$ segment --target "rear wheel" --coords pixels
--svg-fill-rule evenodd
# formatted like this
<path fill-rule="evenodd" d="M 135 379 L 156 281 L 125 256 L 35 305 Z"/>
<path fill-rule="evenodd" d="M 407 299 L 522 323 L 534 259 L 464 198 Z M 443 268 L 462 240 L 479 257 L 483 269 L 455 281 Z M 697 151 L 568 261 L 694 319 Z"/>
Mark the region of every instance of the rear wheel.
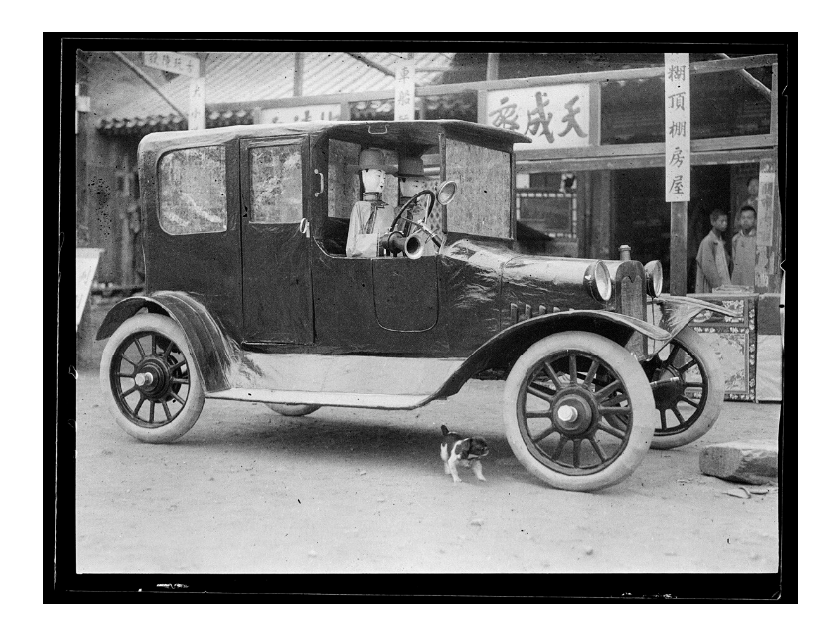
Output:
<path fill-rule="evenodd" d="M 162 443 L 174 441 L 188 432 L 200 416 L 205 400 L 204 392 L 196 361 L 189 349 L 185 336 L 176 322 L 167 316 L 147 313 L 132 317 L 121 325 L 110 338 L 105 348 L 100 366 L 100 385 L 108 400 L 108 404 L 118 423 L 128 434 L 145 442 Z"/>
<path fill-rule="evenodd" d="M 317 405 L 297 404 L 280 404 L 266 403 L 265 405 L 273 411 L 282 415 L 290 417 L 303 416 L 310 414 L 321 407 Z"/>
<path fill-rule="evenodd" d="M 651 443 L 656 415 L 650 384 L 638 361 L 626 350 L 608 339 L 587 332 L 569 332 L 549 336 L 530 347 L 515 364 L 507 380 L 504 397 L 504 415 L 507 438 L 516 456 L 533 475 L 557 488 L 580 491 L 593 491 L 614 485 L 628 477 L 641 462 Z"/>
<path fill-rule="evenodd" d="M 650 379 L 658 414 L 658 426 L 655 431 L 652 447 L 658 449 L 669 449 L 693 442 L 708 432 L 720 415 L 724 396 L 724 384 L 719 362 L 706 342 L 692 328 L 684 328 L 659 355 L 645 364 Z"/>

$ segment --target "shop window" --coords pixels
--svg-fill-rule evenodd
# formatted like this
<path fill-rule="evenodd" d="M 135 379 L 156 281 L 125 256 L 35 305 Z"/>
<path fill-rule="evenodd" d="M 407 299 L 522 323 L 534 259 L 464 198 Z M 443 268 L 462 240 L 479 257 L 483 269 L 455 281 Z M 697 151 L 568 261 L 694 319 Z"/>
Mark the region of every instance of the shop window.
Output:
<path fill-rule="evenodd" d="M 524 224 L 553 238 L 572 241 L 577 239 L 577 215 L 578 211 L 577 190 L 577 179 L 573 173 L 534 173 L 529 175 L 529 186 L 525 188 L 517 187 L 517 218 Z"/>
<path fill-rule="evenodd" d="M 274 224 L 297 223 L 302 216 L 302 180 L 300 147 L 296 144 L 250 148 L 251 197 L 252 207 L 252 223 Z"/>
<path fill-rule="evenodd" d="M 211 146 L 173 151 L 165 155 L 160 161 L 158 171 L 160 197 L 159 204 L 159 222 L 164 231 L 170 234 L 178 235 L 202 233 L 223 232 L 227 229 L 226 193 L 225 180 L 225 150 L 223 146 Z"/>

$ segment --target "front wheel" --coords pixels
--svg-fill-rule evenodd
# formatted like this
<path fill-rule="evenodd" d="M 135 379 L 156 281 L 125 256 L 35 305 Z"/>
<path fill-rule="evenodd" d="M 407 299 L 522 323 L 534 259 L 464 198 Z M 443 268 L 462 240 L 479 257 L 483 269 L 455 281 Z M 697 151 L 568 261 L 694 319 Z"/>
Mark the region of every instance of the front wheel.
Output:
<path fill-rule="evenodd" d="M 122 324 L 110 338 L 105 348 L 100 366 L 100 385 L 108 400 L 108 404 L 119 425 L 129 434 L 145 442 L 162 443 L 174 441 L 188 432 L 196 422 L 204 406 L 205 396 L 196 361 L 189 348 L 185 335 L 176 322 L 167 316 L 147 313 L 134 316 Z"/>
<path fill-rule="evenodd" d="M 642 461 L 652 441 L 656 412 L 649 382 L 637 360 L 621 346 L 603 337 L 585 332 L 567 332 L 549 336 L 531 346 L 514 365 L 507 380 L 504 396 L 504 416 L 507 438 L 516 456 L 532 474 L 556 488 L 579 491 L 594 491 L 614 485 L 628 477 Z"/>
<path fill-rule="evenodd" d="M 283 404 L 265 403 L 266 406 L 273 411 L 282 415 L 290 417 L 304 416 L 316 411 L 321 407 L 317 405 L 297 404 Z"/>

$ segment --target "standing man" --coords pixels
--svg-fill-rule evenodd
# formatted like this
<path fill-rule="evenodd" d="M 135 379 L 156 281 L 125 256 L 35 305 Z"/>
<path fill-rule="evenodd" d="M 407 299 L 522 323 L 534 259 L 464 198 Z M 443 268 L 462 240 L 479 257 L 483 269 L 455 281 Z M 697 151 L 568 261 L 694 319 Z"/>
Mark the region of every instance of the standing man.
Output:
<path fill-rule="evenodd" d="M 696 257 L 697 267 L 695 293 L 711 293 L 714 288 L 731 284 L 729 273 L 729 260 L 725 248 L 723 236 L 728 224 L 727 214 L 719 209 L 714 209 L 710 215 L 710 220 L 712 227 L 711 231 L 701 241 Z"/>
<path fill-rule="evenodd" d="M 756 209 L 750 205 L 743 205 L 740 210 L 740 231 L 732 238 L 732 257 L 733 263 L 732 284 L 753 287 L 755 276 L 756 252 Z"/>

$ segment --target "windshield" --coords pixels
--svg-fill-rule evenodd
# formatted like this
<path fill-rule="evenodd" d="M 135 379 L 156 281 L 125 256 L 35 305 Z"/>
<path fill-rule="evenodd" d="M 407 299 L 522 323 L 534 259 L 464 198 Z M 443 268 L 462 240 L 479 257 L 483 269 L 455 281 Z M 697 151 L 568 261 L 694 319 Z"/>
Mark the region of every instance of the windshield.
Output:
<path fill-rule="evenodd" d="M 459 189 L 456 197 L 447 207 L 448 231 L 498 238 L 511 238 L 511 158 L 509 153 L 470 144 L 449 138 L 446 141 L 446 180 L 456 180 Z"/>

